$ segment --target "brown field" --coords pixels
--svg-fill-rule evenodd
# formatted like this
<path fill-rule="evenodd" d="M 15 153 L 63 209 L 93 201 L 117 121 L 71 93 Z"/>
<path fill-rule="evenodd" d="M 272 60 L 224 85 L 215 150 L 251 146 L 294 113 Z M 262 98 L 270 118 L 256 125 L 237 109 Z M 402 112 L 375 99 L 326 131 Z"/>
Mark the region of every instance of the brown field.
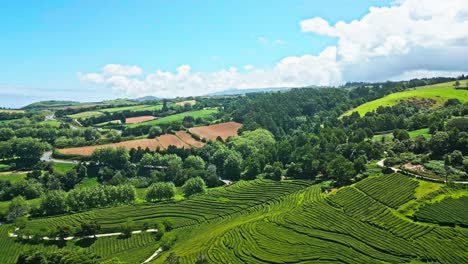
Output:
<path fill-rule="evenodd" d="M 183 106 L 187 103 L 192 104 L 190 105 L 194 105 L 196 104 L 196 100 L 185 100 L 187 101 L 177 102 L 176 105 L 179 106 Z"/>
<path fill-rule="evenodd" d="M 90 156 L 94 150 L 107 147 L 124 147 L 128 149 L 142 147 L 140 148 L 146 149 L 147 147 L 151 150 L 155 151 L 158 147 L 163 148 L 157 139 L 139 139 L 137 140 L 123 141 L 123 142 L 108 144 L 92 146 L 77 147 L 73 148 L 60 149 L 58 150 L 61 154 L 70 155 L 75 155 Z"/>
<path fill-rule="evenodd" d="M 177 137 L 181 139 L 181 140 L 189 145 L 193 146 L 194 147 L 201 147 L 205 144 L 203 142 L 195 140 L 190 134 L 185 131 L 177 131 L 176 134 Z"/>
<path fill-rule="evenodd" d="M 198 135 L 201 138 L 205 138 L 209 140 L 215 140 L 219 136 L 224 140 L 231 136 L 237 136 L 237 132 L 242 125 L 242 124 L 235 122 L 225 122 L 227 123 L 222 123 L 214 125 L 199 127 L 190 128 L 189 131 L 194 134 Z"/>
<path fill-rule="evenodd" d="M 138 116 L 140 117 L 136 117 L 126 118 L 125 124 L 134 124 L 141 123 L 149 121 L 156 119 L 154 116 Z"/>
<path fill-rule="evenodd" d="M 136 148 L 140 147 L 144 149 L 148 148 L 153 151 L 158 148 L 165 149 L 171 145 L 181 148 L 202 147 L 204 143 L 196 140 L 191 137 L 191 135 L 184 131 L 177 131 L 176 135 L 168 134 L 162 135 L 154 139 L 143 139 L 133 140 L 116 143 L 92 146 L 77 147 L 73 148 L 58 149 L 59 153 L 67 155 L 74 155 L 91 156 L 94 150 L 107 147 L 124 147 L 128 149 Z M 228 122 L 209 126 L 191 128 L 190 132 L 198 135 L 203 138 L 214 140 L 220 135 L 225 140 L 231 136 L 236 136 L 238 129 L 243 125 L 235 122 Z"/>
<path fill-rule="evenodd" d="M 165 149 L 171 145 L 175 146 L 179 148 L 185 147 L 186 148 L 190 148 L 191 146 L 186 143 L 178 138 L 177 136 L 170 134 L 166 134 L 158 137 L 157 139 L 159 142 L 161 146 L 161 149 Z"/>

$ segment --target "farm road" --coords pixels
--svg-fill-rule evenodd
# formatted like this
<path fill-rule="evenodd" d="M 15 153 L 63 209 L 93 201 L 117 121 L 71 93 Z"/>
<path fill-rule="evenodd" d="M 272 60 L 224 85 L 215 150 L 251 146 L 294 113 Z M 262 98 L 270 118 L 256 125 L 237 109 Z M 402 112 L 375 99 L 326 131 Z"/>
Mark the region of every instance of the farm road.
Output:
<path fill-rule="evenodd" d="M 89 236 L 78 237 L 70 236 L 63 239 L 67 241 L 75 239 L 92 238 L 96 238 L 109 237 L 122 235 L 124 233 L 118 232 L 114 233 L 110 233 L 98 234 L 94 236 L 93 235 Z M 158 230 L 156 229 L 150 229 L 146 230 L 142 230 L 132 231 L 132 234 L 139 234 L 144 232 L 153 233 L 158 232 Z M 52 238 L 46 236 L 41 238 L 44 240 L 59 240 L 59 238 L 58 237 Z M 10 238 L 11 237 L 17 237 L 19 236 L 15 233 L 9 233 Z M 23 236 L 23 239 L 29 239 L 33 238 L 31 236 L 27 237 Z M 18 232 L 19 229 L 14 230 Z"/>
<path fill-rule="evenodd" d="M 447 183 L 443 180 L 435 179 L 419 175 L 413 173 L 405 172 L 406 173 L 402 175 L 406 175 L 408 174 L 414 177 L 430 181 L 442 183 Z M 385 158 L 375 163 L 380 167 L 385 167 L 384 163 L 386 159 Z M 468 181 L 448 181 L 452 183 L 463 184 L 468 184 Z M 400 172 L 401 170 L 397 168 L 389 167 L 393 172 Z"/>

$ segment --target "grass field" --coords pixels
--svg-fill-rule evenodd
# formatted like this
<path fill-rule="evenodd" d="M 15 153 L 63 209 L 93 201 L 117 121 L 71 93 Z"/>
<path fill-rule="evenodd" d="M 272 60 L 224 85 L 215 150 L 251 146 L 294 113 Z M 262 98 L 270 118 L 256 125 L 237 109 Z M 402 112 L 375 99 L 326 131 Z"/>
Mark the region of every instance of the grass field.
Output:
<path fill-rule="evenodd" d="M 113 107 L 92 111 L 87 111 L 71 115 L 68 116 L 71 118 L 75 118 L 73 119 L 82 118 L 86 118 L 103 115 L 105 113 L 116 113 L 126 111 L 152 111 L 161 110 L 163 106 L 162 104 L 157 104 L 159 105 L 135 105 L 120 107 Z M 168 106 L 171 106 L 175 104 L 173 104 L 168 104 Z"/>
<path fill-rule="evenodd" d="M 0 173 L 0 180 L 7 180 L 13 183 L 16 182 L 17 182 L 25 178 L 26 178 L 26 173 Z"/>
<path fill-rule="evenodd" d="M 75 164 L 67 163 L 62 163 L 54 162 L 53 165 L 53 169 L 57 172 L 61 173 L 65 173 L 70 170 L 74 168 L 75 166 Z"/>
<path fill-rule="evenodd" d="M 103 115 L 103 113 L 98 111 L 85 111 L 87 112 L 83 112 L 67 116 L 74 119 L 83 118 L 83 119 L 86 118 L 97 116 Z"/>
<path fill-rule="evenodd" d="M 177 122 L 182 122 L 183 118 L 187 116 L 191 116 L 195 118 L 205 118 L 212 115 L 213 114 L 217 113 L 218 109 L 204 109 L 202 110 L 201 110 L 186 112 L 168 116 L 167 117 L 163 117 L 159 119 L 142 123 L 136 124 L 130 124 L 127 126 L 132 127 L 137 127 L 143 125 L 154 125 L 167 124 Z"/>
<path fill-rule="evenodd" d="M 429 128 L 424 128 L 422 129 L 421 129 L 413 131 L 408 131 L 408 135 L 409 134 L 411 139 L 413 139 L 420 135 L 424 136 L 428 141 L 432 136 L 433 135 L 429 134 Z M 385 142 L 388 142 L 393 140 L 393 134 L 391 133 L 385 133 L 387 134 L 376 135 L 371 139 L 374 141 L 382 142 L 381 141 L 384 136 L 385 138 Z"/>
<path fill-rule="evenodd" d="M 419 197 L 428 195 L 437 190 L 430 186 L 420 186 L 421 182 L 398 174 L 370 177 L 354 186 L 344 187 L 328 195 L 322 193 L 320 186 L 301 181 L 289 181 L 277 182 L 264 180 L 242 181 L 227 187 L 215 189 L 204 195 L 178 201 L 100 209 L 68 215 L 30 220 L 26 229 L 37 229 L 66 224 L 77 226 L 84 220 L 96 220 L 102 225 L 102 232 L 114 231 L 130 217 L 134 220 L 135 228 L 141 227 L 145 222 L 151 225 L 168 218 L 173 221 L 175 229 L 171 232 L 177 239 L 173 247 L 161 253 L 152 263 L 163 263 L 170 253 L 174 253 L 180 257 L 180 263 L 195 263 L 198 257 L 204 256 L 212 263 L 361 263 L 467 263 L 468 230 L 413 221 L 397 212 L 394 208 Z M 83 249 L 102 255 L 104 260 L 115 256 L 129 263 L 139 263 L 153 253 L 158 244 L 143 235 L 127 239 L 98 239 Z M 20 252 L 33 248 L 41 248 L 48 251 L 56 250 L 56 246 L 40 243 L 35 245 L 17 242 L 5 235 L 11 225 L 2 225 L 0 229 L 0 259 L 5 263 L 13 263 Z M 467 212 L 466 203 L 453 204 L 449 200 L 452 211 Z M 66 247 L 72 249 L 77 246 L 76 242 L 68 242 Z"/>
<path fill-rule="evenodd" d="M 96 124 L 95 126 L 99 126 L 97 127 L 101 126 L 112 125 L 121 124 L 121 121 L 119 120 L 113 120 L 111 121 L 105 122 Z"/>
<path fill-rule="evenodd" d="M 12 109 L 0 109 L 0 112 L 13 113 L 22 113 L 26 112 L 24 110 Z"/>
<path fill-rule="evenodd" d="M 407 100 L 411 98 L 429 98 L 435 100 L 435 104 L 434 107 L 442 106 L 448 99 L 452 98 L 456 98 L 463 102 L 468 102 L 468 90 L 456 90 L 453 86 L 454 82 L 452 82 L 439 84 L 419 87 L 406 91 L 391 94 L 384 97 L 361 105 L 345 113 L 343 116 L 349 115 L 353 112 L 357 111 L 362 117 L 368 112 L 374 111 L 380 106 L 392 106 L 398 103 L 403 100 Z"/>

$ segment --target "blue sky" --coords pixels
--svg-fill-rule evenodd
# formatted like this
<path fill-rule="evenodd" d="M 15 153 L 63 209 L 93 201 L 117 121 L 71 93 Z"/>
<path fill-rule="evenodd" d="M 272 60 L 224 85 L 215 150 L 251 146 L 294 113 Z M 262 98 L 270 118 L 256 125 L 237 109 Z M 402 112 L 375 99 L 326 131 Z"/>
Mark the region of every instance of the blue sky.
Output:
<path fill-rule="evenodd" d="M 348 0 L 308 1 L 147 1 L 3 1 L 0 13 L 0 94 L 14 91 L 31 96 L 46 95 L 55 98 L 89 100 L 122 96 L 132 97 L 150 94 L 164 96 L 194 93 L 193 89 L 184 87 L 201 81 L 193 80 L 192 75 L 201 74 L 200 79 L 211 77 L 215 73 L 235 67 L 235 74 L 222 79 L 224 84 L 200 83 L 211 88 L 206 91 L 234 88 L 229 86 L 236 85 L 241 87 L 262 86 L 261 82 L 257 84 L 242 74 L 251 69 L 246 64 L 266 72 L 276 67 L 283 58 L 300 58 L 305 55 L 317 56 L 329 47 L 337 47 L 336 54 L 340 54 L 339 40 L 347 41 L 347 33 L 322 34 L 313 20 L 312 31 L 300 23 L 312 18 L 321 18 L 331 26 L 340 21 L 350 26 L 352 20 L 359 20 L 370 13 L 368 8 L 390 6 L 392 1 Z M 116 82 L 113 74 L 103 75 L 102 68 L 109 64 L 137 66 L 141 70 L 141 74 L 125 75 Z M 148 76 L 157 71 L 174 74 L 181 65 L 189 65 L 190 82 L 182 76 L 162 80 L 164 85 L 144 80 L 159 78 L 158 76 Z M 318 79 L 311 75 L 310 84 L 333 84 L 353 79 L 341 75 L 335 83 L 330 77 Z M 268 86 L 304 84 L 309 80 L 286 81 L 294 77 L 288 76 L 279 81 L 265 82 Z M 411 70 L 442 70 L 451 71 L 460 69 L 439 67 L 423 69 L 419 66 Z M 90 73 L 105 76 L 98 81 L 94 78 L 88 78 Z M 266 73 L 258 76 L 268 77 Z"/>

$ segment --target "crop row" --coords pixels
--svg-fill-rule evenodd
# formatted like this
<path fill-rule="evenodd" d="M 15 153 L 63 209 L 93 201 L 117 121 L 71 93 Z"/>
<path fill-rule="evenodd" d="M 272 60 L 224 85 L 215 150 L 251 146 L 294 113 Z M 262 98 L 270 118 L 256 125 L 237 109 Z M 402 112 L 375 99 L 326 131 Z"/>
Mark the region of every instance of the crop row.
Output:
<path fill-rule="evenodd" d="M 371 197 L 388 206 L 393 208 L 397 208 L 401 205 L 415 198 L 414 196 L 415 190 L 418 186 L 418 182 L 414 180 L 402 175 L 398 173 L 387 175 L 375 178 L 368 178 L 363 180 L 354 186 L 359 189 Z"/>
<path fill-rule="evenodd" d="M 415 217 L 418 221 L 422 221 L 436 223 L 443 225 L 459 225 L 464 227 L 468 227 L 468 197 L 466 196 L 456 199 L 450 197 L 446 198 L 440 202 L 432 204 L 427 204 L 423 206 L 416 212 Z"/>

